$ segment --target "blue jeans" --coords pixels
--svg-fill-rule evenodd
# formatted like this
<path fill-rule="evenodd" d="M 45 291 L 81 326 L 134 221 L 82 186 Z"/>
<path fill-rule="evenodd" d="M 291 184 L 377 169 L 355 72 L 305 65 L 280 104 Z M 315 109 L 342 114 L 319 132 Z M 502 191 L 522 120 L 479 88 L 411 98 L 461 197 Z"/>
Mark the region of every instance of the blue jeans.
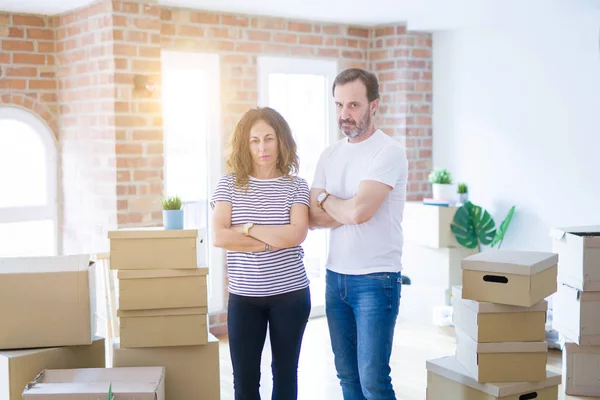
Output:
<path fill-rule="evenodd" d="M 344 400 L 396 400 L 391 380 L 389 364 L 392 348 L 394 329 L 398 313 L 401 291 L 401 273 L 376 273 L 364 275 L 346 275 L 327 270 L 326 281 L 326 312 L 337 374 L 341 384 Z"/>
<path fill-rule="evenodd" d="M 297 398 L 297 372 L 302 340 L 311 308 L 310 289 L 307 288 L 283 294 L 265 297 L 249 297 L 230 294 L 228 308 L 228 326 L 230 353 L 233 367 L 235 400 L 260 400 L 259 388 L 261 359 L 268 326 L 271 341 L 273 386 L 272 400 L 293 400 Z"/>

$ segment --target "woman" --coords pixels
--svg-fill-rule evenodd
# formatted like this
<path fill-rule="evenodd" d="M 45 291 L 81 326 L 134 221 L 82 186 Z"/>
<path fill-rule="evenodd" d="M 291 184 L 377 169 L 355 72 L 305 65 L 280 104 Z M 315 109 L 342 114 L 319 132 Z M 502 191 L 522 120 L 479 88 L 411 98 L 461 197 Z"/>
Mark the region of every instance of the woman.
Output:
<path fill-rule="evenodd" d="M 259 400 L 260 364 L 268 324 L 272 351 L 273 400 L 289 400 L 297 398 L 297 369 L 302 339 L 311 308 L 309 284 L 303 262 L 303 251 L 300 245 L 306 238 L 309 220 L 309 190 L 306 180 L 296 176 L 298 169 L 298 159 L 295 142 L 288 124 L 280 114 L 271 108 L 259 108 L 248 111 L 239 121 L 231 141 L 231 154 L 227 162 L 228 174 L 221 178 L 212 200 L 214 210 L 212 235 L 214 246 L 227 249 L 227 259 L 229 284 L 228 322 L 230 352 L 233 366 L 235 400 Z"/>

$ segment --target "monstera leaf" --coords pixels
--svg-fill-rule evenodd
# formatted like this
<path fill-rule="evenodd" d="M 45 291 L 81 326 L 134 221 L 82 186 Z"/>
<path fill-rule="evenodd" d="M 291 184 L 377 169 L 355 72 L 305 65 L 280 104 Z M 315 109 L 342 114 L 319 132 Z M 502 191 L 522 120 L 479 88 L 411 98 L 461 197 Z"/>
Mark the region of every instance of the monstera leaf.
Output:
<path fill-rule="evenodd" d="M 500 248 L 503 241 L 507 229 L 510 224 L 511 221 L 515 210 L 515 206 L 512 206 L 508 213 L 506 217 L 500 225 L 493 240 L 491 244 L 491 248 L 498 244 L 498 248 Z"/>
<path fill-rule="evenodd" d="M 469 201 L 456 210 L 451 226 L 451 230 L 455 236 L 458 243 L 467 248 L 473 249 L 476 248 L 481 252 L 481 244 L 488 245 L 492 242 L 496 234 L 495 223 L 492 217 L 487 211 Z"/>

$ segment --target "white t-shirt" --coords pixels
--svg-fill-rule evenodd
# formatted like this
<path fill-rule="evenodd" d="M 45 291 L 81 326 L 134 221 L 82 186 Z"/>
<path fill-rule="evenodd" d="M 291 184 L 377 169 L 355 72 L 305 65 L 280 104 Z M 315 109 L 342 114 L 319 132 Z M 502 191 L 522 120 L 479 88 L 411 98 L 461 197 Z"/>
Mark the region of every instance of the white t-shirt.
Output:
<path fill-rule="evenodd" d="M 353 225 L 344 225 L 331 230 L 329 252 L 326 267 L 337 273 L 355 275 L 379 272 L 398 272 L 402 270 L 403 231 L 401 226 L 405 202 L 408 173 L 408 164 L 404 149 L 398 142 L 378 129 L 373 135 L 366 140 L 358 143 L 351 143 L 345 138 L 329 146 L 322 154 L 318 163 L 312 187 L 324 189 L 333 195 L 342 199 L 349 199 L 356 195 L 361 181 L 370 180 L 383 183 L 393 188 L 372 218 L 363 224 Z"/>

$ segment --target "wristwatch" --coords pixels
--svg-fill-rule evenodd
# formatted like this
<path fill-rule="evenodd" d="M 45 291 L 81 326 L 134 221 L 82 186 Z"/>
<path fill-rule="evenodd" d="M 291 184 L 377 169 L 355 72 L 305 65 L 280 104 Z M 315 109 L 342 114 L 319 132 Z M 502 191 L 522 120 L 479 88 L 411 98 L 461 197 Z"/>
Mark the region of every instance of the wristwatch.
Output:
<path fill-rule="evenodd" d="M 250 236 L 249 231 L 254 225 L 253 223 L 247 223 L 243 225 L 244 231 L 244 235 L 246 236 Z"/>
<path fill-rule="evenodd" d="M 329 193 L 325 191 L 325 192 L 320 193 L 317 198 L 317 204 L 321 209 L 325 209 L 323 207 L 323 204 L 325 201 L 330 195 L 330 193 Z"/>

